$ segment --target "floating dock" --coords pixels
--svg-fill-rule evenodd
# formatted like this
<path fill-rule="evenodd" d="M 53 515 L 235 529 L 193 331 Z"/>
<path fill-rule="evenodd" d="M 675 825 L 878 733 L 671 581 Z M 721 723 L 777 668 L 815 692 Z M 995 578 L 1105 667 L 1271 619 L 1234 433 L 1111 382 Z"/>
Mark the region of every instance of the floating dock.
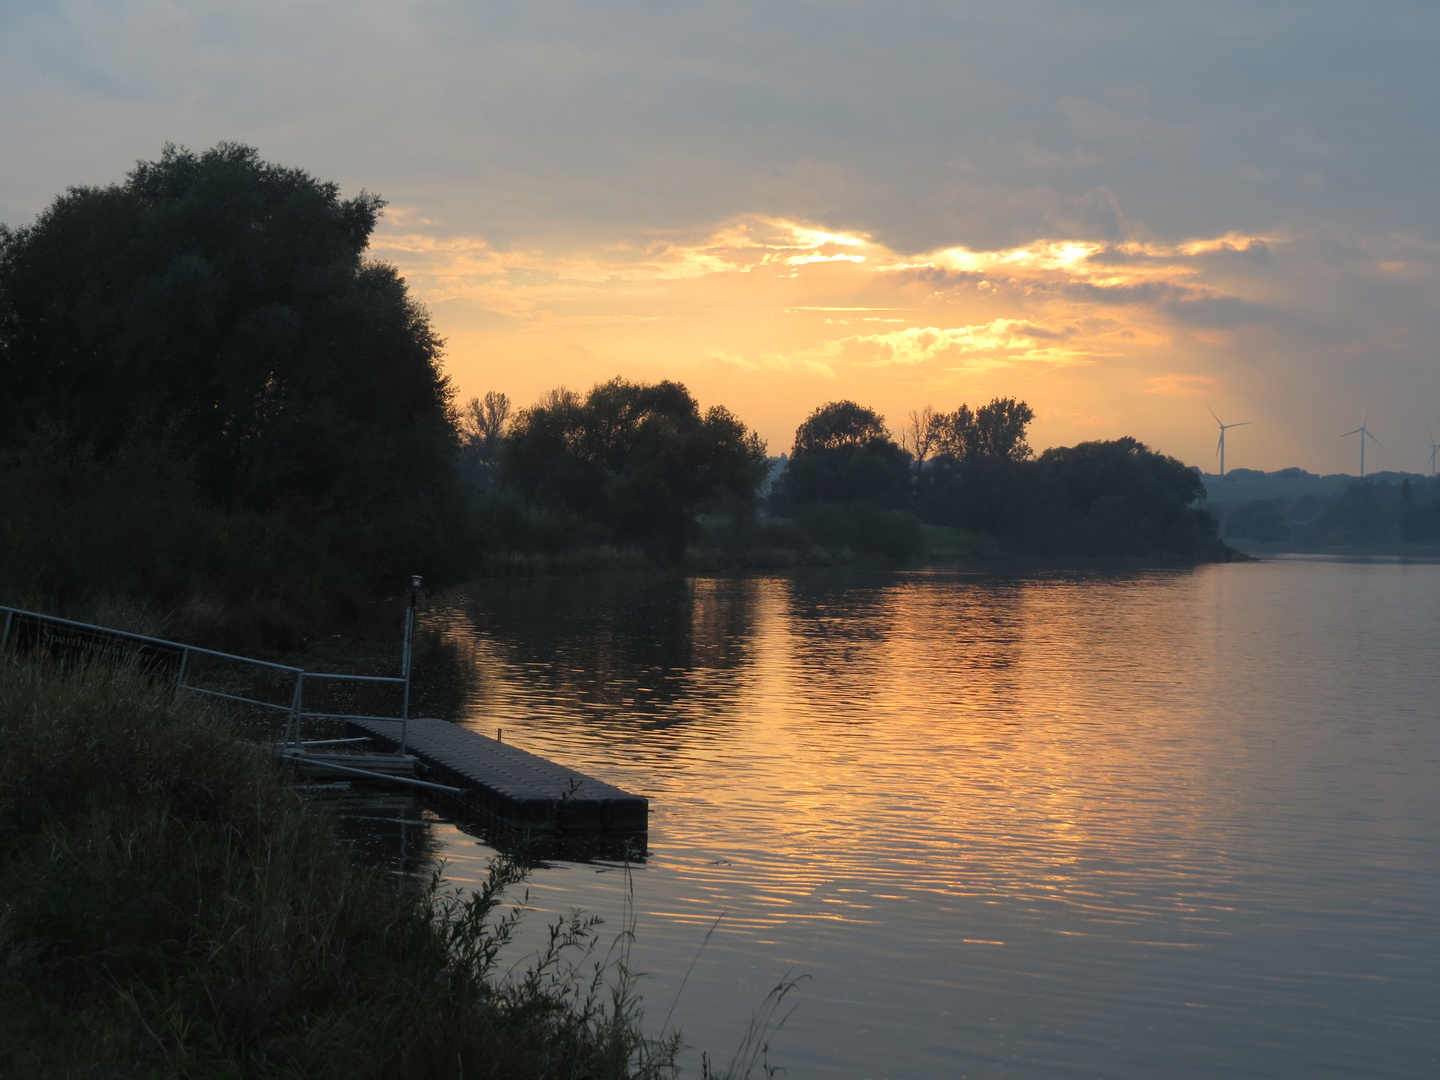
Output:
<path fill-rule="evenodd" d="M 542 832 L 636 834 L 648 831 L 648 800 L 451 722 L 435 719 L 411 719 L 408 723 L 407 752 L 429 767 L 428 779 L 465 790 L 449 798 L 509 828 Z M 351 728 L 396 748 L 400 741 L 400 721 L 368 719 L 349 719 Z"/>

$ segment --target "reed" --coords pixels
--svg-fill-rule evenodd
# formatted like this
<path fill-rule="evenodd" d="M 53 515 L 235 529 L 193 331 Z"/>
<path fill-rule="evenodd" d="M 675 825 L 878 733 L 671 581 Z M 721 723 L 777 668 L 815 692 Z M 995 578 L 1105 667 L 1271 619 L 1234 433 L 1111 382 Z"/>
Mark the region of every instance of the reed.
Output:
<path fill-rule="evenodd" d="M 604 955 L 596 923 L 577 914 L 554 925 L 535 962 L 520 972 L 503 971 L 498 960 L 524 908 L 506 899 L 525 874 L 515 860 L 497 860 L 481 890 L 466 895 L 440 882 L 401 890 L 336 844 L 333 821 L 306 810 L 271 760 L 239 743 L 224 714 L 169 695 L 133 672 L 0 660 L 0 1076 L 43 1077 L 647 1078 L 673 1076 L 678 1040 L 645 1036 L 624 946 Z"/>

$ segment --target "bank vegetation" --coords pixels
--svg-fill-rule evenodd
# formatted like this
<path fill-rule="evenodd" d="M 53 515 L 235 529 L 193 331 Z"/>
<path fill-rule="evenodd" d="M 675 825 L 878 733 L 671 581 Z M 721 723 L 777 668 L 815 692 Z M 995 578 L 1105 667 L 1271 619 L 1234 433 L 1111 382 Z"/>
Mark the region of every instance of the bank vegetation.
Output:
<path fill-rule="evenodd" d="M 524 877 L 520 863 L 500 859 L 480 891 L 463 895 L 439 882 L 400 883 L 359 862 L 337 842 L 332 818 L 309 810 L 268 757 L 243 745 L 225 714 L 179 698 L 131 670 L 70 668 L 12 659 L 0 660 L 0 1076 L 69 1077 L 541 1078 L 671 1077 L 678 1039 L 647 1039 L 627 970 L 624 933 L 614 953 L 594 922 L 577 915 L 557 923 L 537 958 L 513 972 L 500 959 L 521 912 L 506 896 Z"/>

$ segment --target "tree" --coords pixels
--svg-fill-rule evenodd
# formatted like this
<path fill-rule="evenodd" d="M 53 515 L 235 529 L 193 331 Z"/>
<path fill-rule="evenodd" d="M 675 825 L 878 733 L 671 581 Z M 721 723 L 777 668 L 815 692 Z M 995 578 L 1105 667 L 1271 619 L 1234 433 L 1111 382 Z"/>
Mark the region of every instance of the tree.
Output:
<path fill-rule="evenodd" d="M 938 454 L 951 456 L 962 461 L 983 458 L 1023 461 L 1032 457 L 1032 450 L 1025 441 L 1026 429 L 1035 416 L 1028 404 L 1013 398 L 997 398 L 973 412 L 964 403 L 952 414 L 934 414 L 929 417 L 928 444 Z"/>
<path fill-rule="evenodd" d="M 498 460 L 499 450 L 505 427 L 511 413 L 511 405 L 507 395 L 501 392 L 488 391 L 483 399 L 473 397 L 460 409 L 459 424 L 462 447 L 476 454 L 481 462 L 492 464 Z"/>
<path fill-rule="evenodd" d="M 1033 461 L 1024 443 L 1022 422 L 1029 410 L 1020 403 L 997 399 L 1003 407 L 990 411 L 997 422 L 989 436 L 978 436 L 969 457 L 944 452 L 924 464 L 916 476 L 916 506 L 924 521 L 990 534 L 1014 551 L 1057 556 L 1176 558 L 1190 560 L 1229 558 L 1231 553 L 1218 538 L 1218 523 L 1200 503 L 1206 492 L 1197 472 L 1129 437 L 1051 449 Z M 984 431 L 978 422 L 965 430 Z"/>
<path fill-rule="evenodd" d="M 442 343 L 394 268 L 363 255 L 385 202 L 367 192 L 342 200 L 337 187 L 296 169 L 267 164 L 248 146 L 224 142 L 200 154 L 167 145 L 157 161 L 139 162 L 122 184 L 70 188 L 27 226 L 0 231 L 0 430 L 13 439 L 49 422 L 88 442 L 101 457 L 114 453 L 137 428 L 151 428 L 192 465 L 202 492 L 221 505 L 263 508 L 296 501 L 333 505 L 384 518 L 443 498 L 455 442 L 449 385 L 439 368 Z"/>
<path fill-rule="evenodd" d="M 725 504 L 751 506 L 769 467 L 763 442 L 725 408 L 715 405 L 703 414 L 685 387 L 679 383 L 637 384 L 618 378 L 593 388 L 585 398 L 561 389 L 517 415 L 501 450 L 501 480 L 541 506 L 558 506 L 608 527 L 620 539 L 638 544 L 658 557 L 675 560 L 698 530 L 697 512 Z"/>
<path fill-rule="evenodd" d="M 912 410 L 901 426 L 900 444 L 912 457 L 918 463 L 923 463 L 936 448 L 940 428 L 934 408 L 927 404 L 922 410 Z"/>
<path fill-rule="evenodd" d="M 1290 531 L 1281 512 L 1272 500 L 1251 500 L 1232 512 L 1225 521 L 1224 530 L 1226 536 L 1265 542 L 1285 541 L 1289 539 Z"/>
<path fill-rule="evenodd" d="M 1175 459 L 1155 452 L 1131 436 L 1114 440 L 1086 442 L 1073 447 L 1047 449 L 1036 462 L 1039 472 L 1053 487 L 1047 532 L 1036 541 L 1042 550 L 1098 557 L 1137 556 L 1169 556 L 1189 559 L 1224 558 L 1227 550 L 1218 538 L 1218 524 L 1208 509 L 1194 505 L 1207 495 L 1198 472 Z"/>
<path fill-rule="evenodd" d="M 798 427 L 791 456 L 779 486 L 778 503 L 800 505 L 811 503 L 864 503 L 895 508 L 905 507 L 909 498 L 911 456 L 891 438 L 880 415 L 849 400 L 825 404 L 817 409 Z"/>
<path fill-rule="evenodd" d="M 882 416 L 849 400 L 828 403 L 818 408 L 797 428 L 791 459 L 823 451 L 866 449 L 892 442 Z"/>
<path fill-rule="evenodd" d="M 1312 541 L 1333 544 L 1374 543 L 1393 538 L 1402 525 L 1402 508 L 1400 495 L 1390 483 L 1366 477 L 1348 480 L 1341 495 L 1330 503 L 1308 529 Z"/>
<path fill-rule="evenodd" d="M 1034 454 L 1025 440 L 1027 426 L 1034 418 L 1034 412 L 1026 403 L 1012 398 L 995 398 L 987 405 L 978 409 L 975 416 L 976 448 L 980 456 L 1015 461 L 1027 460 Z"/>

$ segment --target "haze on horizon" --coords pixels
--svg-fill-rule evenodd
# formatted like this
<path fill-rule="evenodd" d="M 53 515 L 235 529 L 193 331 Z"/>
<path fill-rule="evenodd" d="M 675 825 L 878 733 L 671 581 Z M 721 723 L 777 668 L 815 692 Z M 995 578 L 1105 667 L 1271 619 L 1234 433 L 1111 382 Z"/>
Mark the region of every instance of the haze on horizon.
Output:
<path fill-rule="evenodd" d="M 1036 408 L 1035 447 L 1129 434 L 1211 472 L 1216 434 L 1207 404 L 1225 421 L 1256 420 L 1229 437 L 1226 467 L 1356 472 L 1354 440 L 1337 437 L 1366 419 L 1386 448 L 1368 452 L 1367 470 L 1429 471 L 1427 424 L 1440 435 L 1440 206 L 1434 197 L 1440 88 L 1432 70 L 1440 10 L 1419 2 L 1190 5 L 1130 2 L 661 4 L 260 2 L 244 5 L 96 1 L 1 7 L 0 221 L 22 226 L 69 185 L 110 183 L 169 141 L 200 149 L 226 139 L 254 144 L 264 157 L 390 200 L 373 254 L 398 265 L 448 341 L 447 367 L 462 398 L 497 388 L 522 405 L 558 384 L 582 389 L 612 376 L 683 380 L 705 404 L 726 403 L 781 452 L 804 415 L 823 401 L 853 397 L 897 422 L 911 409 L 1017 395 Z"/>

